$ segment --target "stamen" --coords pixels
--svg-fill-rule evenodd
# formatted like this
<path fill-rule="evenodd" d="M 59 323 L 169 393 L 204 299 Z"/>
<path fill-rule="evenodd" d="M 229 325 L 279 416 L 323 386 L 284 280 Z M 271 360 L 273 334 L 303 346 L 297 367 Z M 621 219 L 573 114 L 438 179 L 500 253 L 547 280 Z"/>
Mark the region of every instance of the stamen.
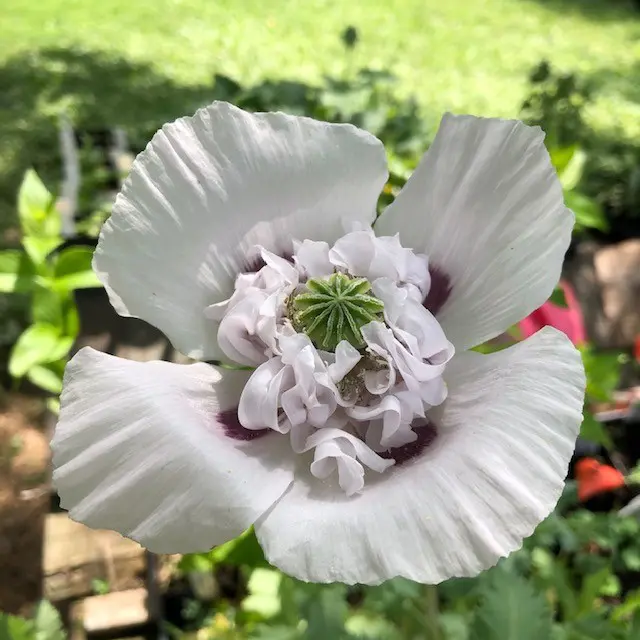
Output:
<path fill-rule="evenodd" d="M 288 306 L 291 322 L 296 330 L 306 333 L 318 348 L 333 351 L 342 340 L 346 340 L 356 348 L 362 348 L 366 345 L 361 332 L 362 327 L 370 322 L 381 320 L 384 306 L 380 300 L 369 293 L 371 289 L 370 283 L 365 278 L 354 278 L 342 273 L 335 273 L 327 278 L 313 278 L 308 280 L 306 284 L 307 291 L 293 297 Z"/>

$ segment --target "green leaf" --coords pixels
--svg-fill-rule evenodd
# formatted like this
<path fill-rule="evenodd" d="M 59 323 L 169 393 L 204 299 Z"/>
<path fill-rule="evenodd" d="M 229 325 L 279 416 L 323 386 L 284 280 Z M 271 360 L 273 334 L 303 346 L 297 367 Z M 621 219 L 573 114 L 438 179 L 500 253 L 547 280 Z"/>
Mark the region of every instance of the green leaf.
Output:
<path fill-rule="evenodd" d="M 445 640 L 469 640 L 469 629 L 465 617 L 460 614 L 449 612 L 442 612 L 439 617 L 439 621 L 444 633 Z"/>
<path fill-rule="evenodd" d="M 49 237 L 56 237 L 60 235 L 61 225 L 60 215 L 54 208 L 55 201 L 53 196 L 44 185 L 35 171 L 31 169 L 26 172 L 18 192 L 18 212 L 24 236 Z"/>
<path fill-rule="evenodd" d="M 29 291 L 33 284 L 33 280 L 35 276 L 35 271 L 33 264 L 29 258 L 23 251 L 15 250 L 0 251 L 0 293 L 23 292 Z"/>
<path fill-rule="evenodd" d="M 270 566 L 265 559 L 264 553 L 257 540 L 253 528 L 250 528 L 237 538 L 215 548 L 209 553 L 215 563 L 223 563 L 235 565 L 246 565 L 254 568 L 268 567 Z"/>
<path fill-rule="evenodd" d="M 67 355 L 73 343 L 73 338 L 61 336 L 58 327 L 46 324 L 34 324 L 25 330 L 19 337 L 13 348 L 9 361 L 9 374 L 15 378 L 21 378 L 35 365 L 53 362 Z"/>
<path fill-rule="evenodd" d="M 571 161 L 578 149 L 577 145 L 573 144 L 574 145 L 562 146 L 563 147 L 552 145 L 548 148 L 551 161 L 558 174 L 561 175 L 566 169 L 570 165 Z"/>
<path fill-rule="evenodd" d="M 585 152 L 579 148 L 575 148 L 575 150 L 566 166 L 564 168 L 559 174 L 559 178 L 563 188 L 567 191 L 571 191 L 576 188 L 582 177 L 587 157 Z"/>
<path fill-rule="evenodd" d="M 62 377 L 55 371 L 45 365 L 33 365 L 27 372 L 27 378 L 35 385 L 49 392 L 57 395 L 61 393 L 62 389 Z"/>
<path fill-rule="evenodd" d="M 595 419 L 593 415 L 589 412 L 585 412 L 583 416 L 583 420 L 580 431 L 580 436 L 585 439 L 601 445 L 608 449 L 613 449 L 613 442 L 604 424 Z"/>
<path fill-rule="evenodd" d="M 309 596 L 302 608 L 302 612 L 309 623 L 304 637 L 309 640 L 325 640 L 330 637 L 338 639 L 348 637 L 345 626 L 348 609 L 345 597 L 345 588 L 341 585 L 325 585 L 319 586 L 315 585 L 309 589 L 306 584 L 304 589 L 309 591 Z"/>
<path fill-rule="evenodd" d="M 64 301 L 63 296 L 49 287 L 49 282 L 40 280 L 33 290 L 32 305 L 32 318 L 34 323 L 38 323 L 47 324 L 58 327 L 61 333 L 64 319 L 63 310 Z"/>
<path fill-rule="evenodd" d="M 601 231 L 607 231 L 609 227 L 607 219 L 601 206 L 593 199 L 575 190 L 564 192 L 565 205 L 573 211 L 576 217 L 576 224 L 583 227 L 597 229 Z"/>
<path fill-rule="evenodd" d="M 636 590 L 629 592 L 626 596 L 624 601 L 613 610 L 611 617 L 614 622 L 618 622 L 630 618 L 640 610 L 640 589 L 636 589 Z"/>
<path fill-rule="evenodd" d="M 32 621 L 16 616 L 10 615 L 0 612 L 0 640 L 34 640 L 34 625 Z"/>
<path fill-rule="evenodd" d="M 183 573 L 201 573 L 212 571 L 215 565 L 215 563 L 210 556 L 210 552 L 206 552 L 204 553 L 196 553 L 184 554 L 181 558 L 178 564 L 178 570 Z"/>
<path fill-rule="evenodd" d="M 270 569 L 255 569 L 251 574 L 247 586 L 249 594 L 243 601 L 241 606 L 243 610 L 257 613 L 266 618 L 273 617 L 279 613 L 281 609 L 281 603 L 279 591 L 282 578 L 282 574 L 276 570 Z"/>
<path fill-rule="evenodd" d="M 563 289 L 558 286 L 553 292 L 549 299 L 549 301 L 558 306 L 565 308 L 568 306 Z"/>
<path fill-rule="evenodd" d="M 41 271 L 46 262 L 48 257 L 57 247 L 61 245 L 63 241 L 61 237 L 51 237 L 25 236 L 22 240 L 23 247 L 37 268 Z"/>
<path fill-rule="evenodd" d="M 581 589 L 579 595 L 579 610 L 580 614 L 584 615 L 594 610 L 594 603 L 609 580 L 612 572 L 610 567 L 606 567 L 597 572 L 584 577 Z"/>
<path fill-rule="evenodd" d="M 249 636 L 249 640 L 301 640 L 302 636 L 296 627 L 281 625 L 268 625 L 262 624 L 257 626 L 254 632 Z"/>
<path fill-rule="evenodd" d="M 46 406 L 49 411 L 55 415 L 59 415 L 60 409 L 60 402 L 58 398 L 47 398 L 46 402 Z"/>
<path fill-rule="evenodd" d="M 76 289 L 101 287 L 102 285 L 93 271 L 92 266 L 93 249 L 88 247 L 71 247 L 61 252 L 56 260 L 54 272 L 55 284 L 56 288 L 70 291 Z"/>
<path fill-rule="evenodd" d="M 569 634 L 568 636 L 569 640 L 613 640 L 621 637 L 614 634 L 616 630 L 608 620 L 598 613 L 592 613 L 577 620 L 570 622 L 567 626 Z"/>
<path fill-rule="evenodd" d="M 62 624 L 60 616 L 57 610 L 52 604 L 45 600 L 39 603 L 34 617 L 35 631 L 35 640 L 64 640 L 66 637 Z"/>
<path fill-rule="evenodd" d="M 520 576 L 502 571 L 496 571 L 481 593 L 481 602 L 476 612 L 471 629 L 470 637 L 476 640 L 539 640 L 551 636 L 551 614 L 542 594 L 538 593 L 530 583 Z"/>
<path fill-rule="evenodd" d="M 607 401 L 618 384 L 620 376 L 620 369 L 621 365 L 618 352 L 598 352 L 588 346 L 582 346 L 580 350 L 585 368 L 587 379 L 587 395 L 591 398 L 601 401 Z"/>

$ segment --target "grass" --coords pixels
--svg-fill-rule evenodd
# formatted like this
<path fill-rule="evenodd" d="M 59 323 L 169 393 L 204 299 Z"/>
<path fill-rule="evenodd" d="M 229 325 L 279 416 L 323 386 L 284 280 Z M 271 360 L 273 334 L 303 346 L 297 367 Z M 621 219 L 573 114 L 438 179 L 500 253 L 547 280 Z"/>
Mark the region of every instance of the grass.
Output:
<path fill-rule="evenodd" d="M 640 13 L 624 0 L 403 0 L 344 2 L 317 0 L 157 0 L 148 3 L 131 0 L 3 0 L 0 52 L 0 218 L 13 198 L 17 174 L 28 164 L 46 163 L 44 156 L 56 141 L 50 118 L 63 106 L 100 126 L 104 124 L 145 125 L 189 111 L 206 100 L 213 72 L 225 73 L 247 83 L 268 77 L 316 81 L 324 75 L 362 66 L 387 69 L 399 76 L 398 93 L 416 96 L 428 115 L 448 110 L 495 116 L 516 116 L 526 89 L 526 74 L 540 59 L 547 58 L 564 70 L 576 70 L 597 80 L 602 90 L 589 118 L 601 129 L 621 128 L 626 136 L 640 136 Z M 359 31 L 359 44 L 350 56 L 346 56 L 338 35 L 349 24 Z"/>

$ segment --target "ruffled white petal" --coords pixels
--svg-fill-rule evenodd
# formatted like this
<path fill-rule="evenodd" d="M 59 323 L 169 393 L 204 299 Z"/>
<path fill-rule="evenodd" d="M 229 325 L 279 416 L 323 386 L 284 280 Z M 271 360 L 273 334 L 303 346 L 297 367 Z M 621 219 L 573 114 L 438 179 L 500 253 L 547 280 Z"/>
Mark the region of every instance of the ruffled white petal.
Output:
<path fill-rule="evenodd" d="M 205 316 L 219 321 L 218 336 L 218 345 L 225 356 L 235 363 L 250 366 L 255 366 L 264 362 L 275 354 L 279 354 L 278 337 L 285 311 L 284 307 L 287 297 L 295 288 L 299 281 L 299 274 L 296 268 L 288 261 L 262 248 L 261 257 L 266 264 L 258 272 L 251 274 L 240 274 L 236 281 L 236 288 L 232 296 L 227 300 L 210 306 L 205 309 Z"/>
<path fill-rule="evenodd" d="M 368 406 L 357 406 L 346 410 L 348 416 L 359 421 L 372 421 L 369 425 L 366 432 L 366 444 L 376 451 L 382 451 L 407 444 L 416 440 L 418 435 L 411 429 L 411 424 L 415 418 L 425 418 L 425 411 L 423 403 L 419 395 L 408 390 L 404 384 Z"/>
<path fill-rule="evenodd" d="M 580 356 L 564 335 L 547 328 L 520 344 L 489 356 L 471 352 L 455 356 L 446 371 L 451 395 L 435 417 L 439 436 L 422 454 L 377 476 L 367 477 L 362 493 L 347 498 L 331 479 L 320 482 L 310 474 L 297 476 L 292 487 L 273 508 L 256 523 L 256 533 L 269 561 L 290 575 L 309 581 L 376 584 L 397 575 L 432 584 L 456 576 L 473 576 L 519 547 L 540 521 L 550 513 L 560 495 L 582 418 L 585 378 Z"/>
<path fill-rule="evenodd" d="M 562 189 L 543 142 L 544 134 L 539 128 L 526 126 L 520 122 L 446 114 L 430 149 L 402 191 L 375 224 L 376 233 L 383 235 L 399 232 L 403 245 L 428 255 L 431 268 L 443 274 L 439 287 L 450 287 L 450 293 L 442 292 L 443 305 L 437 316 L 447 336 L 459 350 L 474 346 L 496 336 L 540 306 L 550 295 L 559 278 L 564 255 L 569 245 L 574 219 L 573 213 L 564 206 Z"/>
<path fill-rule="evenodd" d="M 52 443 L 54 472 L 53 479 L 64 507 L 72 518 L 94 528 L 114 529 L 158 553 L 179 553 L 205 551 L 236 536 L 246 529 L 282 495 L 292 481 L 293 457 L 287 439 L 272 433 L 244 441 L 230 436 L 221 413 L 237 405 L 239 394 L 248 374 L 237 371 L 221 372 L 205 364 L 179 365 L 162 362 L 137 363 L 83 348 L 67 366 L 59 420 Z"/>
<path fill-rule="evenodd" d="M 305 279 L 326 276 L 332 274 L 334 270 L 334 266 L 329 259 L 329 247 L 328 243 L 306 239 L 302 242 L 296 241 L 294 245 L 295 252 L 294 259 L 296 265 Z"/>
<path fill-rule="evenodd" d="M 329 251 L 329 258 L 335 266 L 353 275 L 366 278 L 371 282 L 379 278 L 386 278 L 401 286 L 407 286 L 421 302 L 429 288 L 430 281 L 427 256 L 415 253 L 410 249 L 404 248 L 400 243 L 399 236 L 377 237 L 370 228 L 353 231 L 341 237 Z"/>
<path fill-rule="evenodd" d="M 103 229 L 93 264 L 119 314 L 139 317 L 160 328 L 180 351 L 200 359 L 218 358 L 215 325 L 202 313 L 207 306 L 230 297 L 236 275 L 246 269 L 249 252 L 257 243 L 279 254 L 291 253 L 293 238 L 332 242 L 342 234 L 344 220 L 356 220 L 369 225 L 374 218 L 377 199 L 388 174 L 383 146 L 376 138 L 350 125 L 332 124 L 276 113 L 249 114 L 229 104 L 217 102 L 193 115 L 164 126 L 138 157 Z"/>
<path fill-rule="evenodd" d="M 262 429 L 266 427 L 286 434 L 298 427 L 304 428 L 306 434 L 308 426 L 319 428 L 327 425 L 337 408 L 340 398 L 329 368 L 306 335 L 302 334 L 281 335 L 279 341 L 282 355 L 271 359 L 260 366 L 252 373 L 241 395 L 238 412 L 241 424 L 249 429 Z M 331 371 L 335 374 L 339 369 L 346 370 L 344 356 L 340 355 L 340 364 Z M 347 360 L 355 363 L 355 359 L 347 356 Z"/>
<path fill-rule="evenodd" d="M 394 464 L 394 459 L 384 459 L 374 452 L 357 437 L 345 431 L 333 428 L 321 428 L 309 437 L 306 442 L 305 450 L 314 450 L 314 459 L 309 470 L 313 476 L 322 480 L 328 479 L 333 473 L 337 471 L 339 485 L 348 497 L 363 490 L 364 482 L 365 466 L 380 474 Z"/>

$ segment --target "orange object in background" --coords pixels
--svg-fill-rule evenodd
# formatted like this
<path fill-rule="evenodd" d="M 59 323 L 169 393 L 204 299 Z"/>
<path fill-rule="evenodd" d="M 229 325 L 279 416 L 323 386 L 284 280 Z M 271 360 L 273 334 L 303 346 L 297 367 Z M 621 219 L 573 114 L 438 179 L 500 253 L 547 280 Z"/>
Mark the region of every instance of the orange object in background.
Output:
<path fill-rule="evenodd" d="M 586 342 L 586 332 L 580 306 L 572 288 L 568 283 L 561 281 L 558 285 L 563 291 L 567 307 L 565 308 L 548 301 L 520 322 L 519 327 L 525 338 L 530 336 L 546 326 L 551 326 L 565 333 L 576 346 Z"/>
<path fill-rule="evenodd" d="M 625 485 L 625 478 L 623 474 L 613 467 L 602 463 L 595 459 L 586 457 L 580 460 L 576 463 L 575 472 L 578 488 L 578 498 L 582 503 L 600 494 L 616 490 Z"/>

